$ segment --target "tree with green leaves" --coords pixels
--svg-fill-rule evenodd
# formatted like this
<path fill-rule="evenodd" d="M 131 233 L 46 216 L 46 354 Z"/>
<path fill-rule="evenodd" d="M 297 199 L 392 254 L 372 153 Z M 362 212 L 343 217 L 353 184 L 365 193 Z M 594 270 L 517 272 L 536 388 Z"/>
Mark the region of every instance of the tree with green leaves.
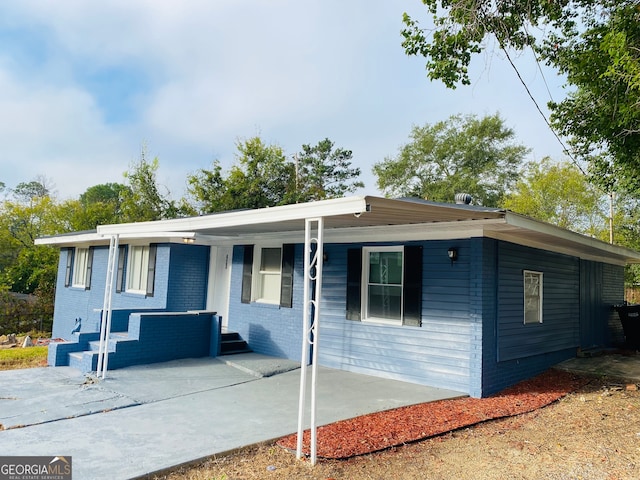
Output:
<path fill-rule="evenodd" d="M 44 182 L 38 180 L 34 180 L 29 182 L 20 182 L 12 191 L 13 196 L 21 203 L 31 203 L 39 199 L 49 196 L 50 192 L 44 183 Z"/>
<path fill-rule="evenodd" d="M 38 182 L 20 183 L 13 191 L 13 199 L 4 201 L 0 209 L 0 249 L 3 253 L 0 257 L 0 283 L 8 287 L 12 292 L 33 293 L 40 285 L 48 284 L 51 289 L 55 282 L 55 273 L 57 266 L 57 251 L 50 247 L 34 246 L 34 240 L 39 237 L 68 231 L 60 222 L 55 201 L 48 195 L 47 190 Z"/>
<path fill-rule="evenodd" d="M 497 207 L 518 177 L 518 170 L 529 149 L 516 143 L 514 131 L 506 127 L 503 120 L 498 114 L 481 118 L 471 115 L 466 116 L 456 115 L 432 125 L 414 126 L 410 136 L 410 142 L 403 146 L 395 157 L 388 157 L 373 166 L 373 171 L 377 178 L 377 186 L 388 196 L 401 197 L 405 196 L 416 197 L 435 201 L 452 202 L 456 193 L 469 193 L 474 199 L 474 203 L 486 206 Z"/>
<path fill-rule="evenodd" d="M 593 154 L 608 154 L 617 167 L 622 167 L 627 181 L 627 188 L 640 189 L 640 54 L 640 8 L 637 0 L 591 0 L 559 1 L 535 0 L 487 2 L 483 0 L 422 0 L 432 18 L 433 28 L 423 28 L 416 19 L 404 13 L 403 46 L 407 54 L 425 57 L 428 78 L 441 81 L 449 88 L 470 84 L 469 67 L 472 57 L 498 47 L 509 60 L 511 53 L 532 49 L 536 56 L 565 76 L 570 92 L 565 100 L 550 104 L 552 122 L 559 133 L 569 137 L 574 156 L 590 162 Z"/>
<path fill-rule="evenodd" d="M 219 161 L 215 160 L 212 165 L 212 169 L 199 169 L 196 173 L 192 174 L 187 177 L 187 191 L 192 200 L 186 202 L 193 207 L 193 214 L 205 214 L 212 213 L 224 210 L 231 199 L 226 198 L 226 187 L 221 165 Z"/>
<path fill-rule="evenodd" d="M 631 2 L 621 1 L 608 8 L 594 9 L 600 15 L 588 18 L 584 26 L 574 27 L 571 35 L 572 41 L 568 42 L 559 36 L 552 37 L 550 41 L 555 43 L 547 58 L 567 79 L 567 83 L 575 87 L 562 102 L 550 102 L 552 124 L 560 134 L 568 137 L 572 152 L 580 158 L 589 159 L 593 171 L 599 176 L 617 170 L 617 188 L 640 194 L 640 5 L 637 1 Z M 610 159 L 608 168 L 602 168 L 602 164 L 593 159 L 605 153 Z"/>
<path fill-rule="evenodd" d="M 294 168 L 292 163 L 288 162 L 282 148 L 276 145 L 267 145 L 257 136 L 235 143 L 238 150 L 235 161 L 226 177 L 218 160 L 214 162 L 211 170 L 202 169 L 187 178 L 188 191 L 196 203 L 195 209 L 200 213 L 208 213 L 238 209 L 270 207 L 287 203 L 287 193 L 293 190 L 291 186 L 294 179 Z"/>
<path fill-rule="evenodd" d="M 157 171 L 159 167 L 159 160 L 156 156 L 150 163 L 146 158 L 146 151 L 143 147 L 140 160 L 131 164 L 129 170 L 124 175 L 129 185 L 123 189 L 117 188 L 118 194 L 122 196 L 120 205 L 122 216 L 120 223 L 129 222 L 150 221 L 175 218 L 181 214 L 175 203 L 170 199 L 168 190 L 157 182 Z M 163 188 L 167 193 L 162 192 Z"/>
<path fill-rule="evenodd" d="M 351 166 L 352 151 L 334 147 L 334 143 L 326 138 L 314 146 L 303 144 L 302 151 L 289 160 L 280 146 L 266 144 L 257 136 L 237 142 L 236 161 L 226 174 L 218 160 L 214 161 L 211 169 L 202 169 L 189 176 L 187 180 L 189 194 L 192 200 L 194 212 L 202 214 L 237 209 L 266 207 L 340 197 L 365 185 L 356 179 L 360 174 L 360 169 Z"/>
<path fill-rule="evenodd" d="M 287 192 L 291 191 L 291 184 L 293 180 L 293 165 L 287 159 L 281 147 L 277 145 L 265 145 L 259 137 L 254 137 L 237 143 L 238 154 L 236 163 L 231 169 L 226 182 L 226 194 L 236 199 L 233 203 L 236 208 L 259 208 L 280 205 L 286 203 Z"/>
<path fill-rule="evenodd" d="M 97 203 L 108 204 L 113 205 L 116 212 L 119 208 L 125 193 L 129 188 L 124 185 L 116 183 L 108 183 L 91 186 L 85 192 L 80 195 L 79 200 L 85 206 Z"/>
<path fill-rule="evenodd" d="M 352 151 L 341 148 L 334 148 L 334 142 L 326 138 L 314 146 L 304 144 L 301 153 L 294 155 L 295 169 L 295 193 L 294 197 L 296 202 L 304 202 L 342 197 L 346 194 L 355 192 L 359 188 L 364 188 L 364 183 L 356 179 L 361 175 L 361 169 L 351 165 Z"/>
<path fill-rule="evenodd" d="M 577 232 L 606 240 L 608 236 L 608 209 L 606 195 L 588 181 L 587 177 L 573 164 L 566 162 L 557 163 L 546 157 L 541 162 L 529 163 L 524 173 L 504 202 L 504 207 L 518 213 Z"/>
<path fill-rule="evenodd" d="M 69 224 L 72 231 L 89 230 L 95 229 L 98 225 L 102 225 L 119 223 L 123 221 L 123 205 L 124 199 L 133 195 L 130 187 L 117 183 L 108 183 L 89 187 L 85 192 L 81 194 L 78 200 L 72 200 L 65 202 L 63 209 L 67 211 Z"/>

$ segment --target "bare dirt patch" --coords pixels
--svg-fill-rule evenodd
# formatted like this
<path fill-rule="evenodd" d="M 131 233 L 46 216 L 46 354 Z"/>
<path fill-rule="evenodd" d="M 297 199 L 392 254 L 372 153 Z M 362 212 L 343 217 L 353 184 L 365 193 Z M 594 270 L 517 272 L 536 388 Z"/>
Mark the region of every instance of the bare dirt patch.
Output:
<path fill-rule="evenodd" d="M 210 459 L 195 467 L 179 469 L 170 474 L 153 477 L 158 480 L 201 479 L 307 479 L 311 480 L 348 479 L 464 479 L 640 479 L 640 394 L 636 384 L 604 378 L 570 377 L 581 382 L 570 393 L 546 407 L 462 428 L 417 442 L 343 460 L 321 459 L 314 468 L 306 461 L 297 460 L 289 451 L 274 444 L 265 444 L 244 449 L 234 454 Z M 437 423 L 438 418 L 457 416 L 450 409 L 435 412 L 432 423 Z M 525 400 L 521 393 L 518 402 L 533 402 L 539 391 L 528 389 L 531 399 Z M 465 415 L 475 414 L 472 405 L 465 405 Z M 570 391 L 570 384 L 558 386 Z"/>

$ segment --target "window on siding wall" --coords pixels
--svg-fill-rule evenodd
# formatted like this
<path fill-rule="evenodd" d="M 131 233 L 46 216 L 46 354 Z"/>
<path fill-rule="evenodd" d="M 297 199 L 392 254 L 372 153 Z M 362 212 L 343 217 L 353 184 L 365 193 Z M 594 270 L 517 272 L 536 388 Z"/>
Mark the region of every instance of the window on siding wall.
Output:
<path fill-rule="evenodd" d="M 523 273 L 524 277 L 524 324 L 543 323 L 542 309 L 543 303 L 543 273 L 539 272 L 525 270 Z"/>
<path fill-rule="evenodd" d="M 347 319 L 402 325 L 421 326 L 422 299 L 422 246 L 381 246 L 379 247 L 365 247 L 361 249 L 348 249 L 347 284 Z"/>
<path fill-rule="evenodd" d="M 72 287 L 85 288 L 87 281 L 88 266 L 89 254 L 89 248 L 76 248 L 74 256 L 73 266 Z"/>
<path fill-rule="evenodd" d="M 363 319 L 367 320 L 382 321 L 401 324 L 403 315 L 403 256 L 404 250 L 402 246 L 396 247 L 363 247 L 363 268 L 362 297 L 365 301 L 363 307 Z"/>
<path fill-rule="evenodd" d="M 126 267 L 126 291 L 131 293 L 142 294 L 149 296 L 153 295 L 155 276 L 156 247 L 153 245 L 140 246 L 134 245 L 128 247 L 128 255 Z"/>

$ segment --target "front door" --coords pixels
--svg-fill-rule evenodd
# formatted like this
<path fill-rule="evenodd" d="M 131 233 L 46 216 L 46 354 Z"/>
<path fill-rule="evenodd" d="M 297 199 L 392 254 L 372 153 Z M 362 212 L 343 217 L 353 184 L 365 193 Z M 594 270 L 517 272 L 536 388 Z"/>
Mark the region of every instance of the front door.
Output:
<path fill-rule="evenodd" d="M 230 285 L 232 256 L 232 247 L 211 246 L 210 259 L 208 288 L 207 299 L 207 310 L 215 311 L 222 316 L 222 327 L 228 327 L 228 318 Z"/>

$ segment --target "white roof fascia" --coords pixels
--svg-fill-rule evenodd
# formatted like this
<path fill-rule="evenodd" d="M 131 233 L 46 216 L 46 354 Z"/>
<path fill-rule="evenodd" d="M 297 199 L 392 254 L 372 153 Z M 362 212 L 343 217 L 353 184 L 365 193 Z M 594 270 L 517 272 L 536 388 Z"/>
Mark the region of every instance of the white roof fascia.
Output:
<path fill-rule="evenodd" d="M 159 231 L 169 231 L 182 230 L 197 231 L 201 229 L 263 224 L 330 216 L 350 214 L 359 214 L 367 211 L 367 202 L 366 197 L 348 197 L 336 199 L 316 201 L 307 203 L 221 213 L 195 217 L 158 221 L 97 226 L 98 234 L 108 235 L 115 234 L 132 234 L 151 233 Z"/>
<path fill-rule="evenodd" d="M 604 252 L 601 258 L 610 258 L 607 254 L 614 256 L 636 260 L 632 263 L 640 263 L 640 253 L 630 249 L 613 244 L 606 243 L 600 240 L 559 227 L 511 212 L 507 212 L 505 217 L 507 224 L 558 238 L 569 241 L 587 248 L 596 249 Z M 548 244 L 544 244 L 546 249 L 551 249 Z M 575 256 L 575 250 L 570 250 L 574 252 Z"/>
<path fill-rule="evenodd" d="M 100 242 L 103 240 L 102 236 L 94 232 L 90 233 L 81 233 L 60 235 L 56 236 L 41 237 L 34 239 L 34 245 L 51 245 L 72 244 L 76 244 L 96 242 Z"/>
<path fill-rule="evenodd" d="M 547 242 L 541 242 L 530 239 L 524 239 L 520 237 L 515 238 L 507 232 L 494 230 L 485 232 L 485 237 L 538 249 L 592 261 L 613 264 L 623 266 L 633 262 L 626 261 L 626 257 L 620 257 L 611 255 L 607 255 L 603 252 L 599 255 L 581 251 L 575 247 L 571 248 L 557 245 L 552 245 Z"/>
<path fill-rule="evenodd" d="M 156 231 L 142 234 L 118 234 L 120 240 L 167 240 L 172 242 L 209 245 L 229 239 L 228 237 L 214 237 L 206 235 L 199 235 L 194 232 L 160 232 Z M 34 245 L 54 245 L 61 246 L 68 245 L 97 244 L 108 244 L 110 235 L 95 233 L 81 233 L 77 234 L 70 234 L 48 237 L 43 237 L 39 238 L 34 241 Z"/>

